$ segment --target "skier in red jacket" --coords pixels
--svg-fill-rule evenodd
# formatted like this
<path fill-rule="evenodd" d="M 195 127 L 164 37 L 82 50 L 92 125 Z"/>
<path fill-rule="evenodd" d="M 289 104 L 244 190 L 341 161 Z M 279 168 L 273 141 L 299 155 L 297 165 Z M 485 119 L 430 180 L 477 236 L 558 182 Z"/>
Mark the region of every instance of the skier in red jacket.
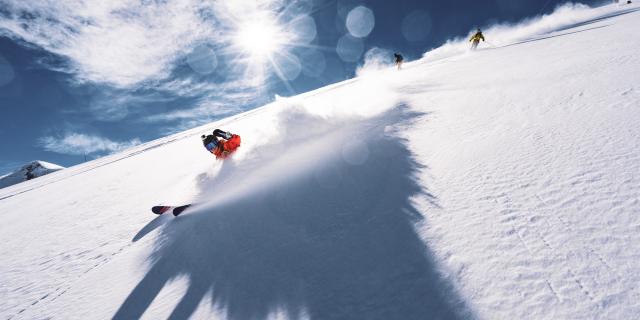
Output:
<path fill-rule="evenodd" d="M 201 137 L 203 144 L 208 151 L 216 156 L 217 159 L 224 159 L 232 153 L 240 146 L 241 140 L 239 135 L 233 134 L 224 131 L 219 129 L 215 129 L 212 135 L 202 135 Z"/>

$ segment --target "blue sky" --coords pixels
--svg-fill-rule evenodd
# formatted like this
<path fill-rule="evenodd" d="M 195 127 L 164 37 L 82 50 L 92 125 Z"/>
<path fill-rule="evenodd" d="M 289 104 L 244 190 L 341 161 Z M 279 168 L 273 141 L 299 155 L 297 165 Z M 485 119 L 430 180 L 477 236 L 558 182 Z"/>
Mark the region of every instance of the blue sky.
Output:
<path fill-rule="evenodd" d="M 53 2 L 12 0 L 0 0 L 0 174 L 6 173 L 29 161 L 38 159 L 68 166 L 105 155 L 139 143 L 151 140 L 259 106 L 273 100 L 275 95 L 287 96 L 307 91 L 354 76 L 356 68 L 364 63 L 364 53 L 374 48 L 389 52 L 398 51 L 411 60 L 457 36 L 464 36 L 477 26 L 483 27 L 497 23 L 514 22 L 543 13 L 549 13 L 562 1 L 520 0 L 462 0 L 440 1 L 415 0 L 373 1 L 343 0 L 239 0 L 217 1 L 178 0 L 170 1 L 134 0 L 102 1 L 61 0 Z M 597 1 L 580 1 L 592 5 Z"/>

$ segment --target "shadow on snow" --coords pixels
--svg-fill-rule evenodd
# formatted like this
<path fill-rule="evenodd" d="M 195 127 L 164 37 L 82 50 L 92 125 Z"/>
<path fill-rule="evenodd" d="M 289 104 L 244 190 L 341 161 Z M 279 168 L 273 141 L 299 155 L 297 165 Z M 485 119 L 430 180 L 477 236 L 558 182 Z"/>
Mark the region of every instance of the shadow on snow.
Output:
<path fill-rule="evenodd" d="M 311 129 L 309 119 L 287 119 L 289 129 L 302 130 L 295 138 L 279 142 L 284 148 L 270 159 L 266 147 L 256 151 L 261 161 L 225 164 L 218 176 L 201 184 L 203 195 L 216 194 L 228 187 L 236 172 L 240 172 L 234 184 L 253 183 L 242 179 L 242 175 L 260 176 L 267 173 L 254 171 L 272 161 L 293 156 L 305 144 L 321 143 L 326 138 L 331 146 L 334 138 L 346 141 L 359 141 L 359 146 L 337 146 L 332 150 L 322 150 L 326 158 L 307 158 L 314 166 L 283 178 L 267 178 L 267 186 L 247 191 L 239 198 L 201 206 L 162 226 L 159 243 L 151 258 L 150 270 L 128 296 L 115 315 L 114 319 L 132 319 L 141 317 L 165 285 L 177 277 L 187 277 L 189 282 L 187 291 L 172 311 L 169 319 L 185 319 L 191 317 L 205 297 L 210 297 L 212 305 L 229 319 L 264 319 L 278 312 L 288 318 L 335 319 L 453 319 L 474 317 L 469 308 L 439 271 L 428 249 L 415 230 L 415 223 L 423 219 L 411 200 L 415 197 L 425 197 L 436 206 L 436 200 L 416 182 L 416 174 L 425 168 L 416 162 L 402 140 L 390 128 L 399 128 L 421 115 L 407 112 L 401 107 L 378 118 L 326 126 L 322 130 Z M 143 229 L 135 239 L 161 224 L 157 218 Z M 349 148 L 368 155 L 349 156 Z"/>

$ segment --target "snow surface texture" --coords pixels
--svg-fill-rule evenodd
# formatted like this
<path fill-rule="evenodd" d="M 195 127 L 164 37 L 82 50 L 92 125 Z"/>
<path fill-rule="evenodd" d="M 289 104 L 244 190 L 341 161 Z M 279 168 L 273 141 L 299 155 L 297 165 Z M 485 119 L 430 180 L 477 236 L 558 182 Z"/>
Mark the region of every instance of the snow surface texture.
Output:
<path fill-rule="evenodd" d="M 540 20 L 567 21 L 525 34 L 523 25 L 511 27 L 519 38 L 512 43 L 485 32 L 496 48 L 485 45 L 475 53 L 462 52 L 434 61 L 429 58 L 405 64 L 404 70 L 385 69 L 293 98 L 283 98 L 265 107 L 0 190 L 1 226 L 0 317 L 14 319 L 131 319 L 135 318 L 318 319 L 634 319 L 640 314 L 640 99 L 640 38 L 632 33 L 640 27 L 640 13 L 636 5 L 565 9 Z M 198 135 L 218 127 L 243 135 L 243 144 L 233 158 L 218 163 L 201 145 Z M 152 215 L 152 205 L 197 203 L 180 217 Z M 580 11 L 579 18 L 564 19 Z"/>
<path fill-rule="evenodd" d="M 64 169 L 64 167 L 43 161 L 32 161 L 14 172 L 0 177 L 0 188 L 2 188 L 13 185 L 18 183 L 36 178 L 59 170 Z"/>

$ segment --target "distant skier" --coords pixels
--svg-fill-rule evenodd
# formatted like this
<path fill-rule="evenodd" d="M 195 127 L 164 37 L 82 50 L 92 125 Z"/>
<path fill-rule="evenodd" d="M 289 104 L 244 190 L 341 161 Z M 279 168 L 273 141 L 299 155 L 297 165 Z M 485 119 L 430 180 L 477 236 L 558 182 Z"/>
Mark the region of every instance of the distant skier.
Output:
<path fill-rule="evenodd" d="M 239 147 L 241 143 L 241 139 L 239 135 L 233 134 L 219 129 L 215 129 L 212 135 L 203 135 L 201 136 L 203 144 L 208 151 L 216 156 L 217 159 L 223 159 L 227 157 L 235 151 Z"/>
<path fill-rule="evenodd" d="M 480 29 L 481 28 L 478 28 L 476 33 L 471 37 L 469 41 L 472 42 L 471 50 L 476 50 L 480 40 L 485 41 L 485 39 Z"/>
<path fill-rule="evenodd" d="M 396 64 L 398 70 L 400 70 L 403 62 L 403 56 L 399 53 L 394 53 L 395 62 L 395 66 Z"/>

